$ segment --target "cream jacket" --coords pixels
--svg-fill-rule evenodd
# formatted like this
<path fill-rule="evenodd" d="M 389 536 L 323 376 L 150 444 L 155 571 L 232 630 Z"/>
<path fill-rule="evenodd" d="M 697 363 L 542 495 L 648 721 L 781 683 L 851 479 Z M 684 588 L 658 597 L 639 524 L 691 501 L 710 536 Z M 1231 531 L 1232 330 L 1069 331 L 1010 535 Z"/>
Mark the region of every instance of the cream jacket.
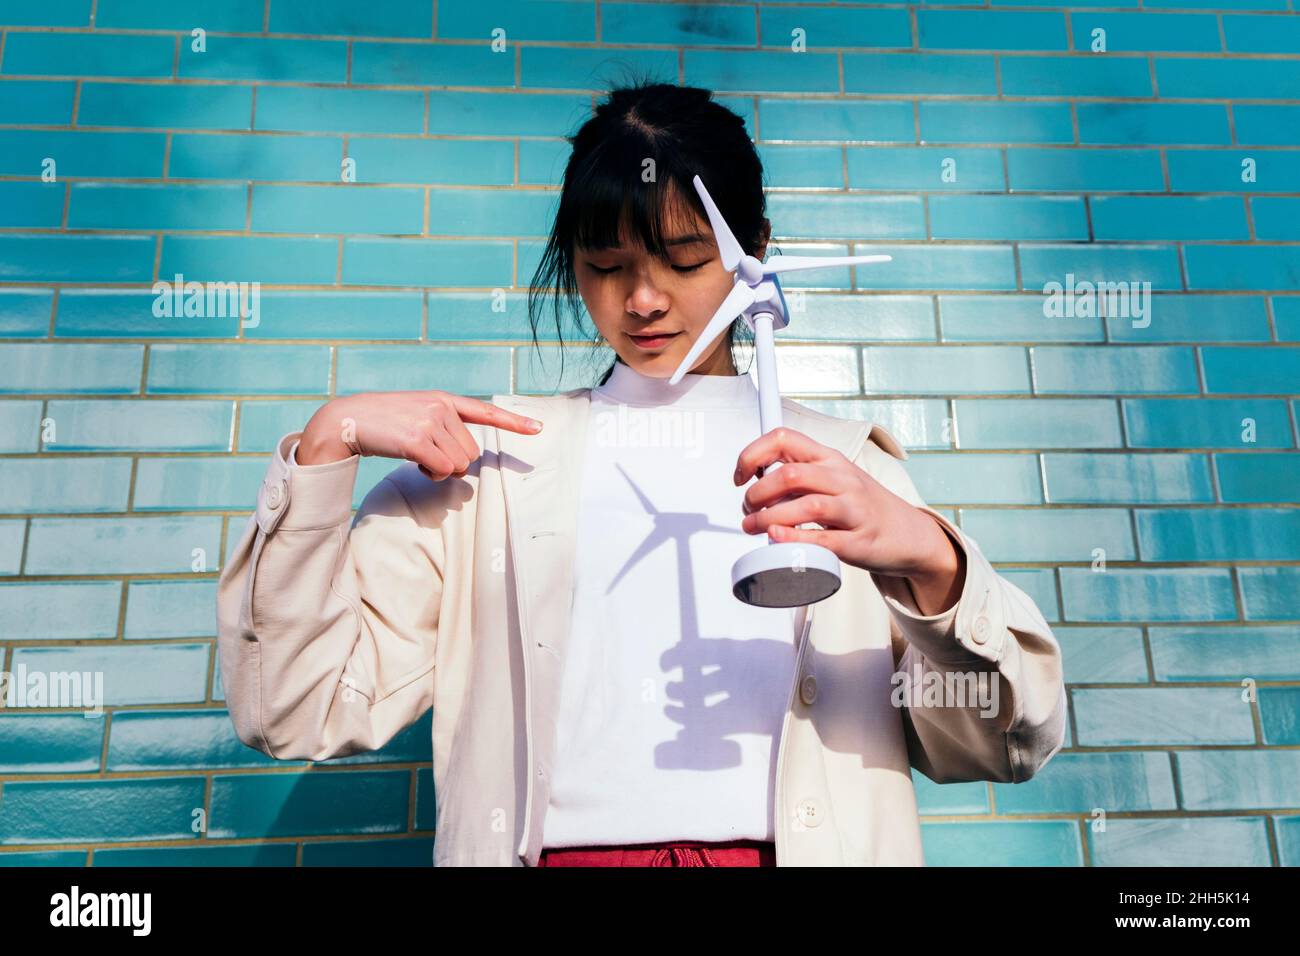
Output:
<path fill-rule="evenodd" d="M 483 454 L 464 477 L 434 482 L 404 462 L 371 490 L 352 519 L 351 502 L 359 457 L 310 467 L 287 464 L 299 432 L 280 440 L 248 522 L 221 576 L 218 593 L 219 662 L 230 715 L 240 740 L 273 758 L 318 761 L 379 748 L 432 707 L 433 775 L 437 797 L 434 865 L 533 866 L 543 846 L 565 646 L 570 621 L 578 490 L 590 390 L 580 389 L 549 397 L 493 396 L 494 403 L 545 422 L 542 433 L 530 436 L 469 424 Z M 1023 782 L 1036 773 L 1064 744 L 1066 704 L 1060 647 L 1034 601 L 993 569 L 973 540 L 923 503 L 900 461 L 908 456 L 882 427 L 827 416 L 787 399 L 784 424 L 840 451 L 895 494 L 931 514 L 966 553 L 966 578 L 958 603 L 944 613 L 921 617 L 906 583 L 842 564 L 842 587 L 830 599 L 796 612 L 797 660 L 778 749 L 774 829 L 777 865 L 923 865 L 920 825 L 910 766 L 938 783 L 981 780 Z M 998 685 L 997 712 L 968 697 L 919 696 L 915 678 L 926 688 L 954 674 L 967 688 L 982 677 Z M 910 689 L 893 678 L 896 672 L 914 679 Z"/>

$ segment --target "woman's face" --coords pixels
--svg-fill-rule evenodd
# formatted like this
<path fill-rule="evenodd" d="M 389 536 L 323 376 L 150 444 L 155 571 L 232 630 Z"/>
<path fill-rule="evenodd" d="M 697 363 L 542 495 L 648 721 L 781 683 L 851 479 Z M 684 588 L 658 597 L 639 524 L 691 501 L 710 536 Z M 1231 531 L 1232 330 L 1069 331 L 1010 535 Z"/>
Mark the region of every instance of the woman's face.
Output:
<path fill-rule="evenodd" d="M 645 376 L 670 378 L 734 285 L 733 274 L 724 270 L 711 226 L 692 210 L 684 210 L 668 220 L 665 240 L 671 261 L 668 265 L 651 256 L 641 245 L 628 243 L 625 229 L 622 243 L 618 249 L 595 251 L 579 247 L 574 250 L 576 279 L 581 297 L 600 334 L 628 366 Z M 704 374 L 735 374 L 727 334 L 723 333 L 689 371 Z M 766 239 L 756 255 L 762 260 L 766 247 Z"/>

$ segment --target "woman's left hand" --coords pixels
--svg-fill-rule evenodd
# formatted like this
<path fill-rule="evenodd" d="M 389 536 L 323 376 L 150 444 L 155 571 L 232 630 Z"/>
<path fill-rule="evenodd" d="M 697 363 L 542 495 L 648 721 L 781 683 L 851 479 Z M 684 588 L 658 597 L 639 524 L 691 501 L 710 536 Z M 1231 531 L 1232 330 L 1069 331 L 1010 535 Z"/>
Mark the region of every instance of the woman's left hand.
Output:
<path fill-rule="evenodd" d="M 934 518 L 894 494 L 840 452 L 819 443 L 802 433 L 782 426 L 760 437 L 741 451 L 733 481 L 740 486 L 772 462 L 781 461 L 781 466 L 760 478 L 744 493 L 742 530 L 751 534 L 768 533 L 775 542 L 806 542 L 826 547 L 844 562 L 876 574 L 907 578 L 922 614 L 936 614 L 954 605 L 964 584 L 964 555 Z M 823 529 L 803 529 L 795 526 L 809 522 L 821 525 Z"/>

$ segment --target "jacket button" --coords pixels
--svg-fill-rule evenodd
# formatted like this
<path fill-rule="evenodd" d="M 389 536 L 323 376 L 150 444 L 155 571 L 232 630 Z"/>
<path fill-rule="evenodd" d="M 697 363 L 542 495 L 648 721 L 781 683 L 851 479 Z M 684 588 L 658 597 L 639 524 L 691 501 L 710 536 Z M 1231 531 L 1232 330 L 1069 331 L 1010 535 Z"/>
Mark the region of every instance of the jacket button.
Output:
<path fill-rule="evenodd" d="M 267 508 L 273 511 L 278 509 L 283 501 L 283 492 L 280 484 L 276 483 L 269 486 L 266 492 L 265 501 Z"/>
<path fill-rule="evenodd" d="M 796 817 L 806 827 L 816 827 L 822 822 L 822 814 L 819 804 L 814 799 L 805 799 L 798 804 L 796 810 Z"/>
<path fill-rule="evenodd" d="M 988 640 L 990 624 L 986 616 L 982 614 L 975 619 L 972 638 L 976 643 L 983 644 Z"/>
<path fill-rule="evenodd" d="M 800 686 L 800 695 L 801 699 L 805 705 L 812 705 L 817 697 L 817 682 L 815 676 L 811 675 L 806 675 L 802 680 Z"/>

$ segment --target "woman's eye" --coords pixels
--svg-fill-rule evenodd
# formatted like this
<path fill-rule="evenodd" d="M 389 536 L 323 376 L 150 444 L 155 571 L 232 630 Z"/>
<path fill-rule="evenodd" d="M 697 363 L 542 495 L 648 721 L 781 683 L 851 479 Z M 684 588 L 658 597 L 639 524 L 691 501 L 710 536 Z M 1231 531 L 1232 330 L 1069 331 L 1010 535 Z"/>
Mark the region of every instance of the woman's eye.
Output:
<path fill-rule="evenodd" d="M 680 266 L 674 265 L 673 267 L 676 271 L 685 273 L 686 272 L 692 272 L 699 269 L 704 265 L 707 264 L 707 259 L 706 261 L 690 266 Z"/>
<path fill-rule="evenodd" d="M 620 267 L 617 266 L 613 266 L 606 268 L 599 267 L 592 263 L 588 263 L 589 266 L 595 273 L 603 275 L 612 273 Z"/>

